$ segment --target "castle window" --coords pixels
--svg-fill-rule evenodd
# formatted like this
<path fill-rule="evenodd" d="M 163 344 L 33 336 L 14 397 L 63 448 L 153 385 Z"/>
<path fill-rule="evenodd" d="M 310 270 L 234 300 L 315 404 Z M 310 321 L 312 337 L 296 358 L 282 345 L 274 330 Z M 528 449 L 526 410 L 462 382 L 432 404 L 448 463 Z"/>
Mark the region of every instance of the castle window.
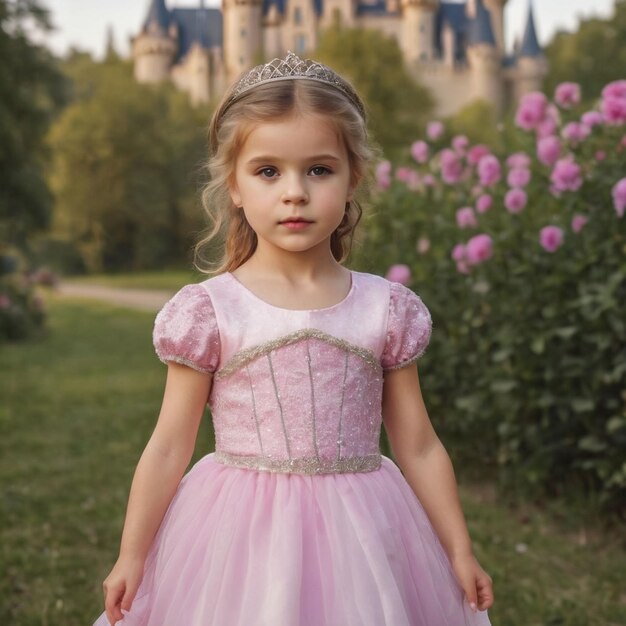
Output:
<path fill-rule="evenodd" d="M 294 10 L 294 23 L 299 26 L 302 22 L 302 12 L 301 7 L 295 7 Z"/>
<path fill-rule="evenodd" d="M 297 54 L 302 53 L 306 50 L 306 36 L 304 35 L 298 35 L 296 38 L 295 49 L 296 47 L 296 52 Z"/>

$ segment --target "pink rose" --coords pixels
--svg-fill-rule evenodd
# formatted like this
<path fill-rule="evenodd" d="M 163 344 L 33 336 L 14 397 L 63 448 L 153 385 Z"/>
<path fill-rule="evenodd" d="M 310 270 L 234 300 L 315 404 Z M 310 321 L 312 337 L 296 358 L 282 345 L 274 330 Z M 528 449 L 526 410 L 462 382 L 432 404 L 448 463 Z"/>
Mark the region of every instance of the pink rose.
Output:
<path fill-rule="evenodd" d="M 579 84 L 571 82 L 564 82 L 557 86 L 555 93 L 555 101 L 563 108 L 569 109 L 581 102 L 581 89 Z"/>
<path fill-rule="evenodd" d="M 397 264 L 390 267 L 385 277 L 388 281 L 393 282 L 400 283 L 406 285 L 410 282 L 411 278 L 411 272 L 410 268 L 406 265 L 402 264 Z"/>
<path fill-rule="evenodd" d="M 431 174 L 427 174 L 423 176 L 422 180 L 422 184 L 427 187 L 433 187 L 436 185 L 436 181 L 435 177 Z"/>
<path fill-rule="evenodd" d="M 491 237 L 486 234 L 478 234 L 469 240 L 466 246 L 466 253 L 467 261 L 471 264 L 476 265 L 492 257 L 493 249 L 493 243 Z"/>
<path fill-rule="evenodd" d="M 590 128 L 592 128 L 598 125 L 602 125 L 604 122 L 604 117 L 601 112 L 595 111 L 590 111 L 583 114 L 581 118 L 581 122 Z"/>
<path fill-rule="evenodd" d="M 460 209 L 456 213 L 456 217 L 457 225 L 461 228 L 474 227 L 478 225 L 474 212 L 473 207 L 465 207 Z"/>
<path fill-rule="evenodd" d="M 572 231 L 576 233 L 580 232 L 585 225 L 588 221 L 588 219 L 585 215 L 577 214 L 573 216 L 571 224 Z"/>
<path fill-rule="evenodd" d="M 418 163 L 424 163 L 428 161 L 429 153 L 429 147 L 427 143 L 423 141 L 417 141 L 412 144 L 411 149 L 411 154 L 414 160 Z"/>
<path fill-rule="evenodd" d="M 452 145 L 455 151 L 460 154 L 464 154 L 469 145 L 469 140 L 465 135 L 460 135 L 454 137 L 452 141 Z"/>
<path fill-rule="evenodd" d="M 599 150 L 594 154 L 596 161 L 601 162 L 605 160 L 606 158 L 606 152 L 602 150 Z"/>
<path fill-rule="evenodd" d="M 585 140 L 591 133 L 591 128 L 582 123 L 570 122 L 562 129 L 561 135 L 565 139 L 575 145 Z"/>
<path fill-rule="evenodd" d="M 510 155 L 507 159 L 506 163 L 509 168 L 530 168 L 532 161 L 529 155 L 524 152 L 518 152 Z"/>
<path fill-rule="evenodd" d="M 425 254 L 430 248 L 430 240 L 426 237 L 420 237 L 417 244 L 417 252 L 420 254 Z"/>
<path fill-rule="evenodd" d="M 583 184 L 581 167 L 571 158 L 565 158 L 556 162 L 550 178 L 553 186 L 556 191 L 577 191 Z"/>
<path fill-rule="evenodd" d="M 531 179 L 531 173 L 529 169 L 523 168 L 515 168 L 510 171 L 508 175 L 507 180 L 509 186 L 515 188 L 521 188 L 526 187 L 529 183 Z"/>
<path fill-rule="evenodd" d="M 396 179 L 402 182 L 407 183 L 411 175 L 411 169 L 405 166 L 402 166 L 397 168 L 395 175 Z"/>
<path fill-rule="evenodd" d="M 516 117 L 516 122 L 517 126 L 525 130 L 534 130 L 545 119 L 549 103 L 547 97 L 542 92 L 532 92 L 523 96 L 517 110 Z"/>
<path fill-rule="evenodd" d="M 605 98 L 613 97 L 616 98 L 626 99 L 626 80 L 619 80 L 610 83 L 605 86 L 602 92 L 602 97 Z"/>
<path fill-rule="evenodd" d="M 469 150 L 467 158 L 468 162 L 473 165 L 477 165 L 482 158 L 490 153 L 490 149 L 486 146 L 482 144 L 479 144 L 474 146 Z"/>
<path fill-rule="evenodd" d="M 433 121 L 428 123 L 426 133 L 428 138 L 434 141 L 438 140 L 442 136 L 444 132 L 444 125 L 439 121 Z"/>
<path fill-rule="evenodd" d="M 537 144 L 537 155 L 539 160 L 545 165 L 554 165 L 560 156 L 561 148 L 561 144 L 558 138 L 553 136 L 540 138 Z"/>
<path fill-rule="evenodd" d="M 9 309 L 12 303 L 10 297 L 5 294 L 0 294 L 0 310 L 4 310 Z"/>
<path fill-rule="evenodd" d="M 494 155 L 487 155 L 481 159 L 478 165 L 478 172 L 481 186 L 489 187 L 494 185 L 501 179 L 501 166 L 499 161 Z"/>
<path fill-rule="evenodd" d="M 602 101 L 602 112 L 607 123 L 611 125 L 623 125 L 626 121 L 626 98 L 607 97 Z"/>
<path fill-rule="evenodd" d="M 547 109 L 545 118 L 540 122 L 536 128 L 536 133 L 537 137 L 543 137 L 555 134 L 560 123 L 560 115 L 556 106 L 550 104 Z"/>
<path fill-rule="evenodd" d="M 378 163 L 376 167 L 376 179 L 377 185 L 379 189 L 386 189 L 390 187 L 391 183 L 391 165 L 390 161 L 385 160 Z"/>
<path fill-rule="evenodd" d="M 515 214 L 520 213 L 525 207 L 527 203 L 527 195 L 525 191 L 521 189 L 511 189 L 506 194 L 504 202 L 506 208 L 510 213 Z"/>
<path fill-rule="evenodd" d="M 613 188 L 612 193 L 614 205 L 615 210 L 619 218 L 622 218 L 626 209 L 626 178 L 622 178 Z"/>
<path fill-rule="evenodd" d="M 482 214 L 486 212 L 491 208 L 493 203 L 493 199 L 491 195 L 487 194 L 483 194 L 477 199 L 476 204 L 476 209 L 478 213 Z"/>
<path fill-rule="evenodd" d="M 404 181 L 408 189 L 415 191 L 419 189 L 420 185 L 420 176 L 418 172 L 414 170 L 410 169 L 406 175 L 406 180 Z"/>
<path fill-rule="evenodd" d="M 459 156 L 453 151 L 449 149 L 446 149 L 441 152 L 441 167 L 442 179 L 448 184 L 456 184 L 461 180 L 463 173 L 463 166 Z"/>
<path fill-rule="evenodd" d="M 563 230 L 556 226 L 550 225 L 541 229 L 540 234 L 540 244 L 547 252 L 554 252 L 563 244 Z"/>
<path fill-rule="evenodd" d="M 466 245 L 459 243 L 454 248 L 451 255 L 452 259 L 458 262 L 462 261 L 466 259 Z"/>

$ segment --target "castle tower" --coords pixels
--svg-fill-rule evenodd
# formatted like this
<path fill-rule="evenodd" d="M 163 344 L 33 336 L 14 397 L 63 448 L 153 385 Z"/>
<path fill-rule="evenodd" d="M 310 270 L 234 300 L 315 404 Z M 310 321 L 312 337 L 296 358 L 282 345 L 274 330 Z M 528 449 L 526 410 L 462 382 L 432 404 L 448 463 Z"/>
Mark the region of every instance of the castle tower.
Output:
<path fill-rule="evenodd" d="M 263 52 L 266 60 L 272 59 L 281 56 L 282 49 L 281 28 L 282 19 L 278 5 L 278 0 L 270 0 L 263 21 Z"/>
<path fill-rule="evenodd" d="M 532 0 L 529 3 L 529 11 L 527 23 L 523 38 L 517 54 L 517 71 L 516 94 L 517 98 L 521 97 L 525 94 L 534 91 L 540 90 L 544 79 L 547 73 L 547 61 L 544 55 L 538 40 L 535 24 Z"/>
<path fill-rule="evenodd" d="M 222 0 L 224 60 L 227 78 L 230 81 L 234 80 L 244 71 L 255 65 L 259 61 L 262 50 L 262 0 Z"/>
<path fill-rule="evenodd" d="M 405 59 L 410 66 L 415 63 L 432 61 L 435 51 L 435 23 L 436 11 L 439 5 L 439 0 L 401 0 L 402 21 L 400 43 Z"/>
<path fill-rule="evenodd" d="M 154 83 L 163 81 L 169 78 L 170 72 L 178 47 L 178 33 L 176 25 L 171 22 L 169 13 L 163 0 L 151 0 L 147 16 L 140 34 L 136 37 L 131 39 L 135 79 L 140 83 Z"/>
<path fill-rule="evenodd" d="M 473 16 L 469 21 L 467 54 L 470 64 L 470 69 L 474 86 L 475 98 L 483 100 L 494 105 L 495 109 L 498 114 L 503 110 L 502 56 L 498 49 L 497 42 L 492 27 L 490 15 L 484 5 L 482 0 L 475 0 L 473 8 Z"/>
<path fill-rule="evenodd" d="M 486 8 L 488 9 L 491 15 L 491 22 L 495 37 L 498 49 L 503 56 L 506 50 L 505 40 L 504 11 L 507 0 L 484 0 Z"/>

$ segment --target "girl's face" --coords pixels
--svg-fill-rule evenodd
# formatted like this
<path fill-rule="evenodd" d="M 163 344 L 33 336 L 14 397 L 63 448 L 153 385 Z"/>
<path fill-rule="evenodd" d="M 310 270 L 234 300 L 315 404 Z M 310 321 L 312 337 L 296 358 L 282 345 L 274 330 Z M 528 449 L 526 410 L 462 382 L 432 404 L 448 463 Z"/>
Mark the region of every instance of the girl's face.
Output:
<path fill-rule="evenodd" d="M 276 252 L 294 253 L 308 251 L 330 252 L 330 236 L 343 220 L 346 202 L 350 201 L 354 191 L 346 148 L 334 127 L 320 116 L 301 115 L 255 125 L 248 135 L 237 157 L 230 194 L 235 206 L 242 207 L 248 222 L 258 236 L 258 248 L 267 247 Z"/>

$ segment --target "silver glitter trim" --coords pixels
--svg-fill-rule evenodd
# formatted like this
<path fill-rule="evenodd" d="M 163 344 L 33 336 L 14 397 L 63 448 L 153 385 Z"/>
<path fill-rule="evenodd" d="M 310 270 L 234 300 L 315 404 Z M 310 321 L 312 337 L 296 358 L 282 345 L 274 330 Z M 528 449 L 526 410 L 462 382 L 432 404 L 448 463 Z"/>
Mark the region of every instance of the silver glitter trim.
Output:
<path fill-rule="evenodd" d="M 213 458 L 221 464 L 240 468 L 278 473 L 315 474 L 351 473 L 368 472 L 378 470 L 381 466 L 381 457 L 380 453 L 365 456 L 344 458 L 339 460 L 308 457 L 289 459 L 282 459 L 265 456 L 251 456 L 239 455 L 221 451 L 216 451 Z"/>
<path fill-rule="evenodd" d="M 256 401 L 254 393 L 254 388 L 248 366 L 246 366 L 246 370 L 248 377 L 249 384 L 250 388 L 253 412 L 255 423 L 256 430 L 259 443 L 260 449 L 262 455 L 264 454 L 262 440 L 260 432 L 259 423 L 256 405 Z"/>
<path fill-rule="evenodd" d="M 409 365 L 413 363 L 419 359 L 426 351 L 427 345 L 424 347 L 420 351 L 410 358 L 398 364 L 384 368 L 383 371 L 384 372 L 400 369 Z"/>
<path fill-rule="evenodd" d="M 286 449 L 288 457 L 291 459 L 291 454 L 290 450 L 288 434 L 287 433 L 282 404 L 280 401 L 280 394 L 276 383 L 273 366 L 271 359 L 271 354 L 267 352 L 267 360 L 268 360 L 271 377 L 276 396 L 276 400 L 278 404 L 280 414 L 282 427 L 285 439 Z"/>
<path fill-rule="evenodd" d="M 236 353 L 226 364 L 215 373 L 215 379 L 222 379 L 231 375 L 252 361 L 270 352 L 287 345 L 293 344 L 305 339 L 314 338 L 324 341 L 334 346 L 356 355 L 361 358 L 374 368 L 380 369 L 380 363 L 371 351 L 330 335 L 321 330 L 310 328 L 305 328 Z"/>
<path fill-rule="evenodd" d="M 169 362 L 175 362 L 179 364 L 185 365 L 199 372 L 207 374 L 214 374 L 211 370 L 199 366 L 194 362 L 186 358 L 175 355 L 157 355 L 160 361 L 166 364 Z"/>
<path fill-rule="evenodd" d="M 302 59 L 289 50 L 285 59 L 275 58 L 265 64 L 258 65 L 244 74 L 232 88 L 230 97 L 223 105 L 219 117 L 223 116 L 226 110 L 252 88 L 267 83 L 285 80 L 302 79 L 312 80 L 324 83 L 342 92 L 353 104 L 365 121 L 366 115 L 363 103 L 357 93 L 347 81 L 328 67 L 318 62 L 308 59 Z"/>
<path fill-rule="evenodd" d="M 345 359 L 344 370 L 342 386 L 342 392 L 340 405 L 339 420 L 338 428 L 337 451 L 337 459 L 339 460 L 341 457 L 342 431 L 342 423 L 344 402 L 346 385 L 347 378 L 348 360 L 348 353 L 345 353 Z"/>
<path fill-rule="evenodd" d="M 312 422 L 312 431 L 314 448 L 315 448 L 316 457 L 319 458 L 319 452 L 317 439 L 316 426 L 315 400 L 314 393 L 314 384 L 311 363 L 311 359 L 309 347 L 309 341 L 307 338 L 306 342 L 307 354 L 306 361 L 307 361 L 310 384 L 311 398 Z"/>

